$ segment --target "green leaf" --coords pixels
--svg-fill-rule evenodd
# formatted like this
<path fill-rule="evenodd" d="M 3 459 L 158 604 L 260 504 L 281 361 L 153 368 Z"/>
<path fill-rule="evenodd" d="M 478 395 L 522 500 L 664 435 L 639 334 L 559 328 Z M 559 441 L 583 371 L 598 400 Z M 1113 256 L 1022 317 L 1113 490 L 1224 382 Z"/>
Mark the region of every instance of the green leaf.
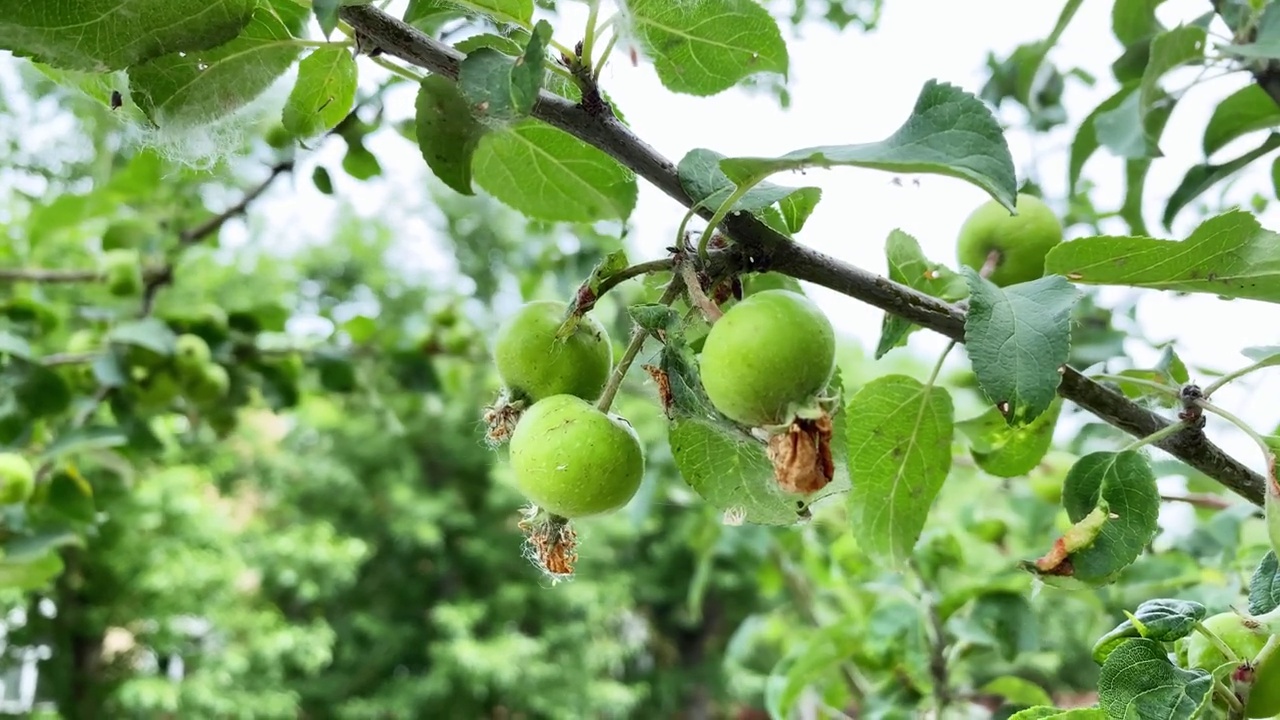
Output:
<path fill-rule="evenodd" d="M 1205 221 L 1184 241 L 1163 240 L 1146 237 L 1097 236 L 1067 241 L 1051 250 L 1046 259 L 1046 272 L 1062 274 L 1078 284 L 1121 285 L 1171 291 L 1212 293 L 1224 297 L 1280 302 L 1280 236 L 1262 228 L 1255 217 L 1246 211 L 1233 210 Z"/>
<path fill-rule="evenodd" d="M 1063 485 L 1063 505 L 1072 523 L 1078 523 L 1104 502 L 1111 514 L 1093 543 L 1070 556 L 1073 577 L 1086 583 L 1099 584 L 1109 582 L 1122 570 L 1137 559 L 1156 534 L 1160 500 L 1155 477 L 1145 457 L 1136 451 L 1096 452 L 1080 458 L 1069 471 Z"/>
<path fill-rule="evenodd" d="M 0 588 L 4 588 L 30 591 L 44 588 L 63 571 L 64 565 L 60 555 L 55 551 L 51 550 L 32 558 L 26 559 L 16 559 L 0 558 Z"/>
<path fill-rule="evenodd" d="M 75 470 L 63 470 L 54 474 L 50 481 L 46 503 L 50 508 L 67 518 L 82 523 L 92 523 L 96 515 L 92 486 Z"/>
<path fill-rule="evenodd" d="M 1036 108 L 1037 85 L 1042 85 L 1048 74 L 1041 72 L 1044 59 L 1058 41 L 1084 0 L 1066 0 L 1053 29 L 1047 38 L 1031 46 L 1031 54 L 1023 60 L 1018 70 L 1017 99 L 1029 108 Z"/>
<path fill-rule="evenodd" d="M 514 58 L 492 48 L 481 48 L 469 53 L 460 65 L 457 84 L 459 91 L 476 115 L 500 121 L 508 121 L 528 116 L 543 85 L 547 43 L 552 31 L 550 24 L 544 20 L 538 23 L 522 56 Z"/>
<path fill-rule="evenodd" d="M 46 462 L 85 451 L 120 447 L 128 443 L 128 434 L 118 426 L 92 426 L 60 433 L 55 441 L 46 448 L 39 456 L 40 462 Z"/>
<path fill-rule="evenodd" d="M 328 38 L 337 27 L 338 17 L 338 12 L 342 4 L 342 0 L 313 0 L 312 3 L 313 10 L 318 23 L 325 37 Z"/>
<path fill-rule="evenodd" d="M 73 401 L 73 394 L 66 380 L 54 370 L 40 365 L 29 365 L 21 371 L 21 378 L 12 389 L 14 397 L 30 417 L 44 417 L 57 415 L 67 410 Z"/>
<path fill-rule="evenodd" d="M 1068 169 L 1068 190 L 1074 196 L 1083 167 L 1100 146 L 1097 125 L 1098 118 L 1118 108 L 1128 96 L 1134 93 L 1136 85 L 1131 84 L 1123 87 L 1116 93 L 1100 103 L 1081 123 L 1070 145 Z"/>
<path fill-rule="evenodd" d="M 1203 137 L 1203 150 L 1206 157 L 1210 156 L 1232 141 L 1248 133 L 1280 125 L 1280 108 L 1257 83 L 1250 83 L 1220 102 L 1215 108 L 1206 126 Z"/>
<path fill-rule="evenodd" d="M 532 218 L 549 221 L 582 222 L 628 218 L 636 203 L 638 189 L 635 174 L 620 165 L 602 151 L 560 130 L 533 119 L 526 119 L 508 127 L 487 133 L 481 140 L 475 152 L 473 163 L 475 181 L 495 198 Z"/>
<path fill-rule="evenodd" d="M 850 473 L 853 485 L 848 498 L 849 523 L 860 546 L 873 556 L 898 566 L 908 560 L 924 526 L 933 502 L 949 472 L 952 460 L 953 408 L 950 396 L 944 388 L 927 386 L 905 375 L 886 375 L 865 384 L 850 400 L 846 409 Z"/>
<path fill-rule="evenodd" d="M 725 156 L 709 149 L 695 148 L 682 158 L 677 168 L 681 186 L 699 206 L 717 210 L 733 193 L 736 186 L 722 171 L 719 164 Z M 821 197 L 822 189 L 812 186 L 797 188 L 781 186 L 761 181 L 732 204 L 731 212 L 761 213 L 765 208 L 776 205 L 783 214 L 789 231 L 794 234 L 801 229 Z"/>
<path fill-rule="evenodd" d="M 1220 50 L 1230 55 L 1252 60 L 1280 60 L 1280 9 L 1269 3 L 1260 16 L 1252 42 L 1245 44 L 1225 44 L 1218 46 Z"/>
<path fill-rule="evenodd" d="M 318 48 L 299 63 L 297 80 L 283 109 L 282 121 L 285 129 L 297 137 L 305 139 L 314 137 L 335 128 L 353 108 L 357 85 L 357 65 L 350 51 L 340 47 Z"/>
<path fill-rule="evenodd" d="M 129 68 L 130 88 L 134 100 L 152 122 L 160 126 L 186 126 L 207 123 L 229 114 L 249 103 L 270 87 L 293 63 L 299 52 L 299 47 L 280 18 L 268 6 L 260 6 L 254 13 L 251 21 L 237 37 L 212 49 L 168 54 Z"/>
<path fill-rule="evenodd" d="M 1268 550 L 1251 577 L 1249 584 L 1249 599 L 1248 610 L 1251 615 L 1261 615 L 1271 612 L 1280 606 L 1280 563 L 1274 550 Z"/>
<path fill-rule="evenodd" d="M 464 8 L 470 12 L 485 15 L 496 20 L 502 24 L 526 27 L 532 23 L 534 4 L 533 0 L 449 0 L 449 4 Z"/>
<path fill-rule="evenodd" d="M 987 432 L 983 433 L 982 443 L 971 448 L 972 457 L 981 469 L 994 476 L 1008 478 L 1024 476 L 1039 465 L 1051 446 L 1054 432 L 1062 406 L 1062 399 L 1055 397 L 1047 410 L 1025 426 L 1009 427 L 998 409 L 993 408 L 980 418 Z"/>
<path fill-rule="evenodd" d="M 1190 635 L 1194 630 L 1196 625 L 1207 616 L 1207 608 L 1200 603 L 1186 600 L 1160 598 L 1145 601 L 1139 605 L 1131 616 L 1099 639 L 1093 647 L 1092 656 L 1099 664 L 1103 664 L 1111 652 L 1129 638 L 1142 637 L 1161 642 L 1172 642 Z"/>
<path fill-rule="evenodd" d="M 1162 222 L 1166 230 L 1170 228 L 1178 212 L 1217 183 L 1229 177 L 1280 146 L 1280 133 L 1271 133 L 1260 146 L 1236 158 L 1221 164 L 1202 164 L 1191 167 L 1167 201 L 1162 218 Z"/>
<path fill-rule="evenodd" d="M 1098 684 L 1100 705 L 1110 718 L 1125 719 L 1130 711 L 1136 711 L 1138 718 L 1190 719 L 1213 687 L 1213 677 L 1202 670 L 1185 670 L 1176 666 L 1171 662 L 1163 645 L 1155 640 L 1138 638 L 1128 640 L 1113 650 L 1101 668 Z"/>
<path fill-rule="evenodd" d="M 965 324 L 965 343 L 979 386 L 1011 426 L 1026 425 L 1049 409 L 1061 379 L 1060 370 L 1068 358 L 1071 312 L 1080 293 L 1060 276 L 1051 275 L 1029 282 L 1000 288 L 967 267 L 962 269 L 970 290 L 970 305 Z"/>
<path fill-rule="evenodd" d="M 257 0 L 77 0 L 73 2 L 50 2 L 46 0 L 9 0 L 0 19 L 0 49 L 56 67 L 102 73 L 121 69 L 171 53 L 207 50 L 231 40 L 248 24 Z"/>
<path fill-rule="evenodd" d="M 456 50 L 468 55 L 482 48 L 488 48 L 496 50 L 513 57 L 519 56 L 523 53 L 524 49 L 519 43 L 508 37 L 491 33 L 482 33 L 459 40 L 454 46 Z"/>
<path fill-rule="evenodd" d="M 1156 102 L 1162 100 L 1163 93 L 1159 85 L 1160 79 L 1168 72 L 1178 67 L 1202 60 L 1204 56 L 1207 34 L 1203 28 L 1192 26 L 1182 26 L 1156 36 L 1151 43 L 1150 57 L 1139 85 L 1139 117 L 1144 123 Z"/>
<path fill-rule="evenodd" d="M 1121 89 L 1117 94 L 1100 105 L 1093 119 L 1093 126 L 1097 142 L 1119 157 L 1137 159 L 1161 157 L 1162 153 L 1158 145 L 1165 121 L 1172 108 L 1171 104 L 1161 104 L 1152 108 L 1144 116 L 1141 104 L 1141 89 L 1138 83 L 1130 83 Z"/>
<path fill-rule="evenodd" d="M 1116 0 L 1112 6 L 1111 27 L 1114 35 L 1123 46 L 1128 46 L 1162 32 L 1164 28 L 1155 16 L 1155 10 L 1164 0 Z"/>
<path fill-rule="evenodd" d="M 173 355 L 176 349 L 176 335 L 164 322 L 156 318 L 145 318 L 145 319 L 123 323 L 114 327 L 107 335 L 107 341 L 115 343 L 141 347 L 166 357 Z"/>
<path fill-rule="evenodd" d="M 748 436 L 733 434 L 710 422 L 696 417 L 677 417 L 669 426 L 668 439 L 676 465 L 685 481 L 711 506 L 740 518 L 746 522 L 763 525 L 794 525 L 809 505 L 803 496 L 786 493 L 779 489 L 772 465 L 766 455 L 764 444 Z"/>
<path fill-rule="evenodd" d="M 34 359 L 33 351 L 28 341 L 22 337 L 0 329 L 0 359 L 6 359 L 6 356 L 19 358 L 25 360 L 30 361 Z"/>
<path fill-rule="evenodd" d="M 710 96 L 728 89 L 751 75 L 768 72 L 787 75 L 789 62 L 788 51 L 776 21 L 764 7 L 753 0 L 702 0 L 696 3 L 672 2 L 665 0 L 630 0 L 626 4 L 628 25 L 636 35 L 645 53 L 652 59 L 660 81 L 670 91 L 698 96 Z"/>
<path fill-rule="evenodd" d="M 317 370 L 321 386 L 326 390 L 337 393 L 349 393 L 356 389 L 358 385 L 356 370 L 352 362 L 347 358 L 340 355 L 328 353 L 319 353 L 313 358 L 312 363 Z"/>
<path fill-rule="evenodd" d="M 434 174 L 449 187 L 464 195 L 475 195 L 472 185 L 472 159 L 486 130 L 473 116 L 465 100 L 454 83 L 440 75 L 429 75 L 421 83 L 416 103 L 416 137 L 424 159 Z"/>
<path fill-rule="evenodd" d="M 967 286 L 962 277 L 943 264 L 929 261 L 925 256 L 916 238 L 896 228 L 888 236 L 885 247 L 889 279 L 929 295 L 951 301 L 957 300 L 967 295 Z M 907 336 L 919 327 L 896 315 L 887 312 L 883 318 L 880 338 L 875 354 L 877 361 L 893 348 L 905 345 Z"/>
<path fill-rule="evenodd" d="M 1267 367 L 1280 365 L 1280 346 L 1254 346 L 1245 348 L 1241 351 L 1243 355 L 1263 367 Z"/>
<path fill-rule="evenodd" d="M 794 151 L 776 158 L 745 157 L 722 160 L 721 167 L 729 178 L 739 185 L 756 183 L 777 172 L 817 167 L 856 166 L 902 173 L 932 173 L 962 179 L 983 189 L 1012 212 L 1017 185 L 1014 166 L 1003 131 L 988 106 L 975 96 L 950 84 L 929 80 L 919 94 L 911 116 L 899 129 L 883 141 L 853 145 L 812 147 Z"/>
<path fill-rule="evenodd" d="M 1051 705 L 1053 701 L 1047 692 L 1039 685 L 1020 677 L 1007 675 L 992 679 L 977 691 L 983 694 L 994 695 L 1004 698 L 1009 705 L 1024 706 Z"/>

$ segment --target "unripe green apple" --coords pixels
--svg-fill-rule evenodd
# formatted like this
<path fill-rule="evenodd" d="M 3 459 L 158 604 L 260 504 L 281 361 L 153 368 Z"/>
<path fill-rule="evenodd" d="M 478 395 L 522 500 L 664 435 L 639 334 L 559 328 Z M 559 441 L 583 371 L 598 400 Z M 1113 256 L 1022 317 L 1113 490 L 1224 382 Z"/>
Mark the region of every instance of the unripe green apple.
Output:
<path fill-rule="evenodd" d="M 115 296 L 128 296 L 137 294 L 143 288 L 143 280 L 140 253 L 133 249 L 116 249 L 105 252 L 103 256 L 103 264 L 109 291 Z"/>
<path fill-rule="evenodd" d="M 152 225 L 140 219 L 125 219 L 111 223 L 104 232 L 101 239 L 102 249 L 108 251 L 123 249 L 137 249 L 143 246 L 152 233 Z"/>
<path fill-rule="evenodd" d="M 198 371 L 185 380 L 184 391 L 190 400 L 199 405 L 204 405 L 213 403 L 225 397 L 229 391 L 230 385 L 230 379 L 228 371 L 222 366 L 212 361 L 201 366 Z"/>
<path fill-rule="evenodd" d="M 143 383 L 137 387 L 136 395 L 139 406 L 145 410 L 154 411 L 167 409 L 180 392 L 180 388 L 176 378 L 168 370 L 160 369 L 149 374 Z"/>
<path fill-rule="evenodd" d="M 197 372 L 211 361 L 211 351 L 206 341 L 198 335 L 187 333 L 178 336 L 175 349 L 175 363 L 184 374 Z"/>
<path fill-rule="evenodd" d="M 1054 505 L 1061 503 L 1062 498 L 1064 477 L 1048 473 L 1036 473 L 1031 475 L 1029 480 L 1032 493 L 1043 502 Z"/>
<path fill-rule="evenodd" d="M 517 485 L 524 496 L 544 510 L 570 519 L 605 513 L 624 507 L 638 490 L 644 471 L 644 455 L 638 436 L 632 427 L 618 416 L 604 413 L 580 397 L 561 393 L 536 402 L 520 417 L 510 441 L 510 457 Z"/>
<path fill-rule="evenodd" d="M 0 456 L 0 504 L 5 505 L 21 504 L 27 501 L 34 491 L 35 479 L 35 472 L 29 461 L 21 455 L 13 452 L 2 452 Z"/>
<path fill-rule="evenodd" d="M 712 404 L 724 415 L 737 422 L 754 427 L 782 424 L 791 421 L 787 414 L 793 405 L 809 402 L 824 390 L 835 368 L 835 335 L 829 320 L 814 303 L 803 295 L 788 290 L 772 289 L 758 292 L 737 303 L 715 322 L 705 340 L 699 360 L 702 384 Z"/>
<path fill-rule="evenodd" d="M 993 251 L 999 253 L 999 259 L 988 279 L 997 286 L 1005 286 L 1031 281 L 1044 276 L 1044 259 L 1048 252 L 1063 240 L 1063 228 L 1060 220 L 1043 201 L 1033 195 L 1019 194 L 1016 201 L 1017 215 L 1013 215 L 998 202 L 993 199 L 979 206 L 965 221 L 960 231 L 957 243 L 957 257 L 960 263 L 980 271 Z"/>
<path fill-rule="evenodd" d="M 494 347 L 494 359 L 498 374 L 506 387 L 533 402 L 555 395 L 568 394 L 589 400 L 599 397 L 607 381 L 612 366 L 613 348 L 605 328 L 594 318 L 585 315 L 581 318 L 574 333 L 562 341 L 555 337 L 569 310 L 565 303 L 556 301 L 535 301 L 527 304 L 505 321 L 498 331 Z"/>
<path fill-rule="evenodd" d="M 1269 635 L 1264 632 L 1247 626 L 1241 615 L 1228 611 L 1211 616 L 1203 621 L 1204 626 L 1219 637 L 1242 661 L 1251 660 L 1258 655 L 1269 639 Z M 1273 654 L 1254 669 L 1254 679 L 1245 712 L 1247 718 L 1270 718 L 1280 713 L 1280 655 Z M 1227 662 L 1227 658 L 1203 634 L 1196 632 L 1187 639 L 1187 661 L 1189 666 L 1211 672 Z"/>

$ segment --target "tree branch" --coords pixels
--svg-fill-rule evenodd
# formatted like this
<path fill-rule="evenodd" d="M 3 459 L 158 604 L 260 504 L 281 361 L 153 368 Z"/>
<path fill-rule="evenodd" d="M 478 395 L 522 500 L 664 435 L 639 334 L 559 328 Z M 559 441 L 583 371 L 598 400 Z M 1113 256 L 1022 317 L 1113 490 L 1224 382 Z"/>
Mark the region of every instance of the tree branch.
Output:
<path fill-rule="evenodd" d="M 28 282 L 48 284 L 65 284 L 100 281 L 105 278 L 104 273 L 96 270 L 68 270 L 33 268 L 0 268 L 0 282 Z"/>
<path fill-rule="evenodd" d="M 748 271 L 776 271 L 837 291 L 960 342 L 964 342 L 965 313 L 960 308 L 844 262 L 786 238 L 746 212 L 728 215 L 720 226 L 742 251 Z M 686 207 L 694 204 L 679 182 L 675 165 L 647 144 L 610 113 L 593 115 L 570 101 L 543 91 L 534 107 L 532 115 L 600 149 Z M 341 7 L 340 14 L 365 40 L 365 45 L 441 75 L 455 80 L 463 54 L 378 9 L 367 5 Z M 1209 441 L 1201 431 L 1189 428 L 1155 444 L 1255 504 L 1263 503 L 1265 483 L 1262 477 Z M 1094 382 L 1066 366 L 1057 392 L 1110 424 L 1137 437 L 1145 437 L 1169 425 L 1169 421 Z M 713 209 L 701 208 L 698 214 L 709 220 Z"/>

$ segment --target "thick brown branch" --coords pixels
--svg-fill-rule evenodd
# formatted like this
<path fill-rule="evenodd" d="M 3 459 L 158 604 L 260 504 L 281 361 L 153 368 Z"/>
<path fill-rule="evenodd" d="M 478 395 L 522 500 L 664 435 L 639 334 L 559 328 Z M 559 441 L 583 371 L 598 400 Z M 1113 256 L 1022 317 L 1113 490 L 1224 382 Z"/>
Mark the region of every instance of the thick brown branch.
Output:
<path fill-rule="evenodd" d="M 748 213 L 727 216 L 721 228 L 742 249 L 747 269 L 775 271 L 827 287 L 934 331 L 959 342 L 964 342 L 965 312 L 959 308 L 819 252 L 784 237 Z M 609 113 L 594 115 L 565 99 L 543 92 L 534 108 L 534 116 L 597 147 L 688 208 L 694 203 L 680 184 L 675 166 Z M 449 78 L 456 78 L 462 54 L 371 6 L 345 6 L 339 14 L 380 51 Z M 1264 502 L 1264 479 L 1212 443 L 1200 432 L 1190 429 L 1161 441 L 1156 445 L 1256 504 Z M 1169 421 L 1088 379 L 1070 368 L 1064 368 L 1059 393 L 1108 423 L 1135 436 L 1145 437 L 1167 426 Z M 704 207 L 698 213 L 709 220 L 713 211 Z"/>

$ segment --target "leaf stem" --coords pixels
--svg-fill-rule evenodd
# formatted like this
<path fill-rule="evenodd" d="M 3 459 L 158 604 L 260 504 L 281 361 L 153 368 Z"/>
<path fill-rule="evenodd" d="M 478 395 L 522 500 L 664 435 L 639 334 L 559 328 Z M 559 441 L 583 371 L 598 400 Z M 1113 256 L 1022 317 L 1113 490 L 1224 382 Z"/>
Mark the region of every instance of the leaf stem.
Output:
<path fill-rule="evenodd" d="M 730 212 L 732 207 L 754 187 L 761 181 L 757 179 L 752 182 L 736 186 L 734 191 L 722 202 L 709 221 L 701 236 L 697 247 L 699 257 L 705 261 L 707 257 L 707 250 L 710 239 L 717 227 Z"/>
<path fill-rule="evenodd" d="M 593 81 L 599 82 L 601 71 L 608 61 L 619 35 L 615 32 L 610 34 L 609 38 L 598 60 L 593 63 L 592 73 Z"/>
<path fill-rule="evenodd" d="M 1180 421 L 1171 424 L 1149 435 L 1134 441 L 1122 448 L 1120 452 L 1124 452 L 1135 451 L 1147 445 L 1156 443 L 1183 430 L 1188 427 L 1188 423 L 1184 421 Z"/>
<path fill-rule="evenodd" d="M 597 408 L 602 412 L 608 412 L 612 404 L 629 368 L 642 348 L 649 332 L 643 326 L 636 324 L 632 332 L 629 342 L 612 374 L 597 403 Z M 659 301 L 660 304 L 668 305 L 678 297 L 682 289 L 683 282 L 678 273 L 667 286 Z"/>
<path fill-rule="evenodd" d="M 600 282 L 596 295 L 597 299 L 627 280 L 644 275 L 671 270 L 674 265 L 673 259 L 669 257 L 635 264 L 609 276 Z"/>
<path fill-rule="evenodd" d="M 1255 442 L 1263 454 L 1268 468 L 1272 462 L 1273 452 L 1261 436 L 1239 417 L 1220 407 L 1203 399 L 1196 399 L 1195 404 L 1204 410 L 1220 416 L 1235 425 Z M 1268 478 L 1271 473 L 1267 472 Z"/>
<path fill-rule="evenodd" d="M 1180 393 L 1179 389 L 1161 383 L 1140 378 L 1136 378 L 1122 375 L 1106 374 L 1089 375 L 1089 378 L 1096 381 L 1108 381 L 1116 383 L 1129 383 L 1134 384 L 1174 397 L 1180 397 Z"/>
<path fill-rule="evenodd" d="M 1226 657 L 1227 661 L 1238 662 L 1240 658 L 1217 634 L 1210 630 L 1201 622 L 1196 622 L 1193 627 L 1195 631 L 1206 637 L 1213 646 Z"/>
<path fill-rule="evenodd" d="M 1226 374 L 1211 383 L 1203 389 L 1203 397 L 1207 399 L 1215 392 L 1227 384 L 1258 370 L 1275 365 L 1274 361 L 1269 361 L 1268 358 L 1231 372 Z"/>
<path fill-rule="evenodd" d="M 597 31 L 597 25 L 599 6 L 599 0 L 589 0 L 589 8 L 579 62 L 586 64 L 588 68 L 590 67 L 594 43 Z"/>
<path fill-rule="evenodd" d="M 944 349 L 937 360 L 925 385 L 926 390 L 934 385 L 948 355 L 958 343 L 952 339 Z"/>
<path fill-rule="evenodd" d="M 293 39 L 286 44 L 307 48 L 313 48 L 317 49 L 334 47 L 335 48 L 349 48 L 354 46 L 354 41 L 349 40 L 341 41 L 309 40 L 307 39 Z"/>
<path fill-rule="evenodd" d="M 385 58 L 379 56 L 368 58 L 374 63 L 390 71 L 394 74 L 401 77 L 414 82 L 421 83 L 425 77 Z"/>

